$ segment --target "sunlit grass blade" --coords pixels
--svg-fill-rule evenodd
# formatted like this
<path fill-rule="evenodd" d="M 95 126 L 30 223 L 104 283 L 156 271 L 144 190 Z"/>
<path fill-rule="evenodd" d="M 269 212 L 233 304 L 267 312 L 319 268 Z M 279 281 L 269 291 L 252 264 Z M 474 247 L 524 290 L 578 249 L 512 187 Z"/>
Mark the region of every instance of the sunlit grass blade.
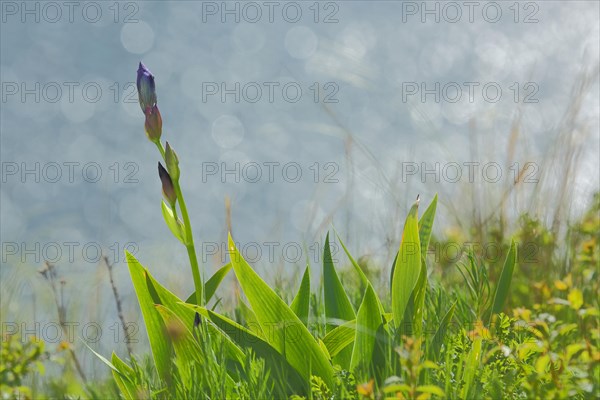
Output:
<path fill-rule="evenodd" d="M 331 322 L 336 320 L 347 321 L 354 320 L 356 316 L 352 305 L 338 277 L 333 260 L 331 255 L 329 237 L 329 232 L 325 241 L 323 257 L 323 277 L 324 295 L 325 311 L 328 331 L 334 328 L 336 324 Z"/>
<path fill-rule="evenodd" d="M 259 276 L 245 261 L 235 246 L 233 239 L 229 235 L 229 249 L 232 264 L 239 282 L 263 330 L 270 332 L 267 336 L 269 344 L 285 357 L 289 364 L 293 366 L 307 382 L 312 374 L 321 377 L 331 388 L 333 384 L 333 369 L 326 356 L 315 339 L 292 310 Z"/>
<path fill-rule="evenodd" d="M 500 313 L 502 310 L 509 294 L 510 287 L 514 270 L 517 260 L 517 249 L 514 240 L 511 240 L 511 244 L 501 274 L 495 293 L 490 317 L 494 314 Z"/>
<path fill-rule="evenodd" d="M 426 291 L 427 289 L 427 270 L 425 260 L 422 259 L 418 281 L 411 295 L 405 312 L 404 319 L 405 322 L 411 322 L 410 326 L 402 326 L 409 328 L 409 332 L 401 332 L 404 334 L 413 335 L 418 338 L 422 335 L 423 315 Z"/>
<path fill-rule="evenodd" d="M 154 306 L 156 303 L 151 295 L 147 285 L 147 272 L 144 268 L 133 255 L 126 251 L 126 257 L 131 277 L 144 320 L 156 368 L 161 378 L 168 382 L 170 377 L 172 346 L 165 334 L 165 326 L 162 318 Z"/>
<path fill-rule="evenodd" d="M 133 369 L 128 365 L 124 362 L 113 352 L 112 354 L 111 361 L 114 366 L 119 372 L 118 372 L 113 369 L 112 373 L 115 381 L 121 392 L 126 399 L 136 399 L 139 395 L 139 391 L 135 383 L 135 373 Z"/>
<path fill-rule="evenodd" d="M 371 284 L 369 282 L 363 300 L 358 311 L 355 328 L 355 337 L 353 350 L 350 365 L 350 371 L 354 371 L 358 367 L 364 368 L 369 366 L 372 361 L 373 352 L 375 347 L 376 334 L 383 321 L 376 295 Z"/>
<path fill-rule="evenodd" d="M 344 251 L 351 263 L 358 275 L 360 279 L 363 290 L 366 290 L 367 286 L 371 283 L 359 265 L 349 251 L 338 234 L 336 233 L 338 240 Z M 384 308 L 378 296 L 376 296 L 379 309 L 382 314 L 385 312 Z"/>
<path fill-rule="evenodd" d="M 438 328 L 432 340 L 429 355 L 435 360 L 439 359 L 440 351 L 450 324 L 452 320 L 456 306 L 456 301 L 450 308 L 447 312 L 442 319 Z"/>
<path fill-rule="evenodd" d="M 298 291 L 290 306 L 292 310 L 300 319 L 305 325 L 308 323 L 308 319 L 310 300 L 310 269 L 309 265 L 307 265 L 301 281 L 301 283 Z"/>
<path fill-rule="evenodd" d="M 332 358 L 338 355 L 343 350 L 353 343 L 355 339 L 356 322 L 355 320 L 349 321 L 335 328 L 327 333 L 323 339 L 323 341 L 328 350 L 329 354 Z"/>
<path fill-rule="evenodd" d="M 205 283 L 205 293 L 206 299 L 204 300 L 208 303 L 213 296 L 223 280 L 232 268 L 232 263 L 227 263 L 213 274 Z M 185 302 L 191 304 L 196 304 L 196 300 L 197 298 L 195 290 L 188 298 Z"/>
<path fill-rule="evenodd" d="M 364 288 L 365 289 L 370 282 L 360 266 L 359 265 L 355 260 L 345 245 L 340 237 L 336 231 L 336 235 L 340 244 L 351 263 L 357 273 Z"/>
<path fill-rule="evenodd" d="M 426 260 L 426 257 L 431 236 L 433 224 L 435 216 L 437 205 L 438 195 L 437 197 L 437 193 L 434 198 L 425 211 L 420 219 L 418 224 L 419 234 L 420 247 L 421 253 L 422 258 Z M 398 256 L 398 251 L 392 263 L 392 267 L 390 275 L 390 286 L 392 282 Z"/>
<path fill-rule="evenodd" d="M 473 341 L 472 347 L 467 357 L 465 367 L 463 374 L 463 380 L 464 384 L 461 395 L 461 399 L 467 399 L 474 398 L 470 394 L 476 373 L 479 367 L 480 360 L 483 340 L 480 336 Z"/>
<path fill-rule="evenodd" d="M 419 234 L 421 250 L 421 258 L 426 259 L 428 249 L 433 227 L 434 220 L 436 212 L 438 198 L 437 193 L 427 208 L 424 212 L 419 220 Z"/>
<path fill-rule="evenodd" d="M 175 360 L 179 373 L 185 386 L 189 389 L 192 385 L 191 380 L 192 378 L 190 366 L 194 364 L 200 364 L 202 361 L 200 357 L 200 347 L 194 338 L 190 328 L 183 323 L 181 319 L 174 314 L 171 310 L 162 305 L 156 305 L 156 308 L 164 322 L 168 332 L 176 355 Z"/>
<path fill-rule="evenodd" d="M 400 327 L 403 320 L 405 311 L 412 293 L 417 283 L 421 269 L 421 254 L 418 227 L 418 199 L 412 206 L 406 219 L 399 251 L 395 264 L 394 273 L 392 279 L 392 291 L 391 295 L 392 303 L 392 311 L 396 327 Z"/>
<path fill-rule="evenodd" d="M 186 304 L 186 306 L 196 311 L 214 325 L 216 332 L 229 340 L 233 341 L 239 348 L 251 349 L 257 356 L 265 359 L 273 374 L 279 379 L 285 380 L 287 385 L 292 388 L 300 389 L 305 386 L 305 383 L 300 375 L 287 361 L 284 356 L 269 344 L 265 336 L 249 329 L 223 315 L 202 307 Z M 243 352 L 240 358 L 246 357 Z"/>

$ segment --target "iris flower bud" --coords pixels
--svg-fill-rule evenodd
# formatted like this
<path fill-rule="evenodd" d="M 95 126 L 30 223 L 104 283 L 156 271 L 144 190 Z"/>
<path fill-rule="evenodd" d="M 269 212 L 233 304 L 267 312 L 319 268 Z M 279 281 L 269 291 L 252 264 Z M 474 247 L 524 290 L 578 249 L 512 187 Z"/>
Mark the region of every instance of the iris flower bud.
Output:
<path fill-rule="evenodd" d="M 169 202 L 173 208 L 177 199 L 176 193 L 170 176 L 167 171 L 159 161 L 158 165 L 158 169 L 159 175 L 162 185 L 163 194 Z"/>
<path fill-rule="evenodd" d="M 152 108 L 157 102 L 154 77 L 150 71 L 140 61 L 139 66 L 137 73 L 137 87 L 140 106 L 144 114 L 148 108 Z"/>
<path fill-rule="evenodd" d="M 146 117 L 145 124 L 145 130 L 148 137 L 153 143 L 159 141 L 162 133 L 162 120 L 160 112 L 156 104 L 152 107 L 147 108 L 145 113 Z"/>
<path fill-rule="evenodd" d="M 179 164 L 177 155 L 167 141 L 166 143 L 165 156 L 165 160 L 167 169 L 172 179 L 176 181 L 178 180 L 180 175 Z"/>

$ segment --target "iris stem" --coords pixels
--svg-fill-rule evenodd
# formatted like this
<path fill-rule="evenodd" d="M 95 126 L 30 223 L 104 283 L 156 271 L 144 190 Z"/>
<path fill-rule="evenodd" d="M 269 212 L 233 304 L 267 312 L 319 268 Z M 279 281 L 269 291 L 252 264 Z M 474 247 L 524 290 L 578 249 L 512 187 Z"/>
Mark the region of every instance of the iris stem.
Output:
<path fill-rule="evenodd" d="M 190 261 L 195 288 L 197 305 L 204 306 L 203 285 L 196 253 L 195 248 L 191 225 L 185 201 L 177 178 L 176 180 L 172 180 L 181 212 L 185 230 L 185 237 L 186 247 Z M 154 142 L 159 150 L 166 164 L 165 150 L 160 140 Z M 176 212 L 174 207 L 174 214 L 176 217 Z"/>

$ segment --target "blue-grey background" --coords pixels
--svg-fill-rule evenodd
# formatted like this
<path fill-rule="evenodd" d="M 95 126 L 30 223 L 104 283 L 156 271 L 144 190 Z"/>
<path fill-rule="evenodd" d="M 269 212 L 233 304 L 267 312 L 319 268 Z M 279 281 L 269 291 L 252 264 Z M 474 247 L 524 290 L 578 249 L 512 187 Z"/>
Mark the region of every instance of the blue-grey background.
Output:
<path fill-rule="evenodd" d="M 85 325 L 95 321 L 104 329 L 100 342 L 90 344 L 106 355 L 113 349 L 124 353 L 122 338 L 115 344 L 113 325 L 118 322 L 105 267 L 97 260 L 98 247 L 115 263 L 116 285 L 122 293 L 126 319 L 135 322 L 140 316 L 122 254 L 127 246 L 168 287 L 183 297 L 193 290 L 185 251 L 165 226 L 160 211 L 161 191 L 156 169 L 159 153 L 145 136 L 134 83 L 140 59 L 156 76 L 158 103 L 163 119 L 163 137 L 176 149 L 181 163 L 182 185 L 200 252 L 203 242 L 223 245 L 227 234 L 225 198 L 230 197 L 233 234 L 239 244 L 258 243 L 263 255 L 254 264 L 269 282 L 296 274 L 307 255 L 318 269 L 316 242 L 322 244 L 325 232 L 335 226 L 354 253 L 386 262 L 397 243 L 407 207 L 419 193 L 427 204 L 435 192 L 441 195 L 436 231 L 440 235 L 474 215 L 473 208 L 484 218 L 494 212 L 514 172 L 510 165 L 535 163 L 535 176 L 546 183 L 541 189 L 529 181 L 519 184 L 519 193 L 505 203 L 510 216 L 527 211 L 543 217 L 552 213 L 559 186 L 550 178 L 566 170 L 559 156 L 566 138 L 579 157 L 565 215 L 577 215 L 599 187 L 599 101 L 597 71 L 599 58 L 599 3 L 594 1 L 568 2 L 477 2 L 470 22 L 469 8 L 457 1 L 462 17 L 454 23 L 455 10 L 443 2 L 357 1 L 276 3 L 271 19 L 264 3 L 178 1 L 174 2 L 75 2 L 72 10 L 61 2 L 2 2 L 1 32 L 1 159 L 2 323 L 23 323 L 41 337 L 51 335 L 43 328 L 57 319 L 49 288 L 37 272 L 46 257 L 54 260 L 64 279 L 70 320 Z M 445 98 L 406 96 L 403 90 L 409 82 L 426 83 L 428 89 L 456 81 L 463 89 L 462 99 L 454 104 Z M 442 168 L 455 162 L 464 167 L 459 182 L 435 174 L 402 176 L 409 163 L 424 163 Z M 254 90 L 236 102 L 233 95 L 207 95 L 206 88 L 213 83 L 235 89 L 235 82 L 262 87 L 262 98 L 253 104 Z M 499 182 L 490 183 L 479 169 L 470 183 L 463 162 L 497 163 L 504 174 Z M 262 178 L 254 184 L 255 169 L 236 176 L 204 175 L 209 164 L 232 169 L 237 161 L 242 169 L 254 161 L 262 167 Z M 490 81 L 503 88 L 500 100 L 494 103 L 483 98 L 480 88 Z M 303 91 L 298 102 L 287 101 L 280 88 L 291 81 Z M 80 349 L 85 368 L 104 373 L 89 352 Z M 202 256 L 208 274 L 223 263 L 218 256 Z M 281 167 L 288 162 L 301 167 L 302 176 L 294 183 L 295 169 L 283 177 Z M 480 83 L 471 103 L 464 82 Z M 585 72 L 591 77 L 582 94 L 575 90 Z M 271 103 L 265 82 L 279 82 Z M 145 333 L 141 328 L 136 351 L 144 352 Z M 265 162 L 277 162 L 272 183 Z M 535 104 L 523 101 L 533 83 Z M 274 242 L 274 260 L 270 260 L 267 242 Z M 522 98 L 513 99 L 515 82 Z M 423 6 L 440 14 L 422 14 Z M 306 251 L 296 260 L 295 249 Z M 321 97 L 315 100 L 315 87 L 319 87 Z M 225 302 L 234 293 L 224 290 Z"/>

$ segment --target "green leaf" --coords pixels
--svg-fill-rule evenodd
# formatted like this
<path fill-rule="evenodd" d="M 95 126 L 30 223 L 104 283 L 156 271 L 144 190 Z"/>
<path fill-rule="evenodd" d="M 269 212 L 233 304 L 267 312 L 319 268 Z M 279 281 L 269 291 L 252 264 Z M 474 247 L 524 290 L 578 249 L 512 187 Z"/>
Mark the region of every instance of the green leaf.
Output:
<path fill-rule="evenodd" d="M 162 214 L 167 225 L 173 234 L 182 244 L 186 245 L 184 229 L 181 221 L 175 219 L 172 209 L 163 201 L 161 203 Z"/>
<path fill-rule="evenodd" d="M 511 240 L 510 250 L 507 255 L 495 293 L 493 304 L 491 311 L 493 315 L 501 312 L 508 296 L 513 273 L 517 258 L 517 251 L 515 241 Z"/>
<path fill-rule="evenodd" d="M 115 382 L 119 388 L 124 397 L 131 400 L 135 399 L 139 397 L 139 392 L 135 383 L 135 373 L 133 369 L 128 365 L 124 362 L 113 352 L 111 360 L 113 365 L 118 371 L 113 370 L 112 372 Z"/>
<path fill-rule="evenodd" d="M 307 265 L 298 291 L 290 306 L 292 310 L 300 319 L 306 326 L 308 322 L 309 307 L 310 303 L 310 269 L 309 265 Z"/>
<path fill-rule="evenodd" d="M 354 346 L 350 366 L 350 371 L 354 371 L 358 366 L 367 366 L 371 364 L 376 338 L 376 334 L 383 321 L 375 293 L 371 284 L 369 282 L 363 300 L 359 308 L 356 322 Z"/>
<path fill-rule="evenodd" d="M 333 329 L 337 324 L 331 323 L 335 320 L 340 320 L 344 322 L 354 320 L 356 316 L 352 305 L 340 281 L 335 269 L 330 250 L 329 232 L 326 237 L 324 248 L 323 269 L 323 278 L 325 311 L 327 322 L 327 331 Z"/>
<path fill-rule="evenodd" d="M 441 346 L 444 342 L 444 338 L 448 329 L 449 325 L 452 320 L 453 316 L 456 306 L 456 301 L 450 308 L 445 315 L 440 323 L 440 325 L 434 335 L 432 342 L 430 354 L 434 360 L 438 360 L 440 354 Z"/>
<path fill-rule="evenodd" d="M 362 270 L 362 269 L 350 253 L 340 237 L 336 231 L 336 236 L 344 251 L 358 275 L 364 288 L 366 289 L 367 285 L 370 283 L 367 277 Z"/>
<path fill-rule="evenodd" d="M 425 211 L 422 216 L 419 220 L 419 234 L 421 250 L 421 255 L 422 259 L 426 259 L 429 244 L 432 232 L 433 224 L 436 212 L 438 198 L 437 193 Z"/>
<path fill-rule="evenodd" d="M 417 283 L 411 295 L 404 316 L 404 321 L 411 321 L 410 332 L 406 332 L 407 335 L 413 335 L 416 337 L 421 337 L 422 333 L 423 318 L 423 314 L 426 290 L 427 288 L 427 271 L 425 261 L 423 258 L 421 264 L 421 269 Z"/>
<path fill-rule="evenodd" d="M 310 380 L 312 375 L 316 375 L 322 378 L 329 387 L 333 387 L 333 369 L 326 355 L 321 349 L 318 343 L 296 315 L 289 307 L 259 276 L 245 261 L 235 246 L 233 239 L 229 235 L 229 246 L 231 261 L 238 280 L 264 332 L 268 332 L 267 339 L 270 345 L 283 355 L 287 361 L 306 381 Z"/>
<path fill-rule="evenodd" d="M 340 237 L 336 232 L 336 235 L 345 253 L 359 276 L 362 285 L 365 290 L 370 282 L 369 280 L 362 270 L 362 269 L 350 253 Z M 383 314 L 385 311 L 381 302 L 378 296 L 376 296 L 378 305 L 381 313 Z"/>
<path fill-rule="evenodd" d="M 353 343 L 355 339 L 356 322 L 355 320 L 349 321 L 335 328 L 327 333 L 323 339 L 324 344 L 327 348 L 329 353 L 332 358 L 336 356 L 349 345 Z"/>
<path fill-rule="evenodd" d="M 205 285 L 205 289 L 206 303 L 212 298 L 216 291 L 219 286 L 232 267 L 232 263 L 228 263 L 222 267 L 218 270 L 206 281 Z M 196 304 L 197 300 L 196 293 L 195 291 L 187 298 L 186 303 L 192 304 Z"/>
<path fill-rule="evenodd" d="M 423 393 L 427 393 L 438 396 L 444 398 L 445 394 L 443 390 L 437 386 L 433 385 L 425 385 L 421 386 L 417 386 L 417 392 Z"/>
<path fill-rule="evenodd" d="M 305 383 L 297 371 L 286 361 L 285 357 L 270 345 L 262 333 L 259 334 L 222 315 L 208 309 L 188 304 L 184 305 L 197 312 L 208 320 L 215 329 L 215 333 L 220 335 L 229 341 L 235 342 L 235 346 L 251 349 L 257 356 L 265 359 L 275 379 L 285 380 L 289 386 L 298 390 L 303 390 Z M 242 362 L 248 357 L 240 350 L 241 355 L 236 355 L 232 358 Z"/>
<path fill-rule="evenodd" d="M 119 389 L 125 398 L 131 400 L 137 397 L 136 385 L 133 382 L 134 370 L 118 358 L 114 352 L 112 354 L 112 362 L 108 360 L 90 347 L 86 342 L 82 340 L 83 343 L 92 353 L 112 370 L 113 378 Z"/>
<path fill-rule="evenodd" d="M 419 220 L 419 234 L 421 253 L 422 259 L 426 259 L 429 244 L 432 232 L 432 229 L 436 210 L 438 197 L 436 193 L 434 198 Z M 393 278 L 394 273 L 399 252 L 397 252 L 393 261 L 392 266 L 390 277 L 390 285 L 392 284 Z"/>
<path fill-rule="evenodd" d="M 194 364 L 199 365 L 202 361 L 199 355 L 201 351 L 199 345 L 195 340 L 191 331 L 183 322 L 180 318 L 175 315 L 171 310 L 162 305 L 156 305 L 156 308 L 163 319 L 168 332 L 171 332 L 171 341 L 176 354 L 175 361 L 184 384 L 189 389 L 193 386 L 190 366 Z"/>
<path fill-rule="evenodd" d="M 465 367 L 463 374 L 463 380 L 464 384 L 461 396 L 461 398 L 466 399 L 470 399 L 469 393 L 475 377 L 476 372 L 479 367 L 483 339 L 480 337 L 475 339 L 472 345 L 472 347 L 467 357 Z"/>
<path fill-rule="evenodd" d="M 411 208 L 405 222 L 404 229 L 398 255 L 396 261 L 392 281 L 392 291 L 391 295 L 392 305 L 392 310 L 396 327 L 400 327 L 411 295 L 417 283 L 421 269 L 421 254 L 418 227 L 418 199 Z"/>
<path fill-rule="evenodd" d="M 170 374 L 172 346 L 165 334 L 165 328 L 163 320 L 154 305 L 157 304 L 150 292 L 147 283 L 148 272 L 146 270 L 133 255 L 126 251 L 126 258 L 131 277 L 144 320 L 156 368 L 161 378 L 168 382 Z"/>

